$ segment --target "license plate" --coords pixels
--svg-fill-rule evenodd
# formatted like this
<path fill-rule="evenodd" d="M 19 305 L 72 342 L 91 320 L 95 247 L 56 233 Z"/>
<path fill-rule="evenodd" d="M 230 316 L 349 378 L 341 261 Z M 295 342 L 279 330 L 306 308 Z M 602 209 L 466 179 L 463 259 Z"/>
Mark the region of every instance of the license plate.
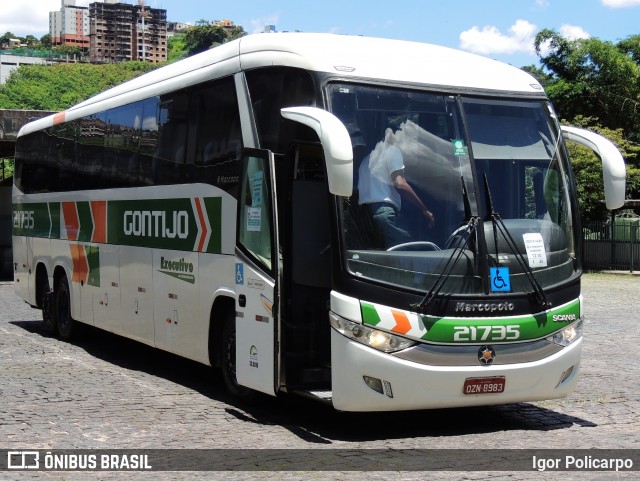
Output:
<path fill-rule="evenodd" d="M 463 388 L 463 394 L 467 395 L 488 394 L 498 394 L 504 392 L 505 386 L 505 377 L 485 377 L 481 378 L 466 378 Z"/>

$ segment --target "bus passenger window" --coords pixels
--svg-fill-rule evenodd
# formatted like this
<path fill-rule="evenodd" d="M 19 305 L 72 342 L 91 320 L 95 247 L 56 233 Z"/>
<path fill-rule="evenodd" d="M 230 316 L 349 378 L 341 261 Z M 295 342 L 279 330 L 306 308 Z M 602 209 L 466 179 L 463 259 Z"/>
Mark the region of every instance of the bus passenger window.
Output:
<path fill-rule="evenodd" d="M 232 77 L 226 77 L 194 88 L 191 93 L 188 153 L 186 160 L 187 168 L 187 178 L 191 181 L 208 183 L 212 185 L 218 185 L 222 188 L 230 188 L 230 180 L 237 175 L 237 164 L 242 148 L 242 137 L 240 123 L 240 118 L 234 81 Z M 221 178 L 226 180 L 219 184 Z"/>
<path fill-rule="evenodd" d="M 303 70 L 281 67 L 258 69 L 247 72 L 247 80 L 250 92 L 261 148 L 266 148 L 278 153 L 284 153 L 288 145 L 294 141 L 316 141 L 317 137 L 312 136 L 313 131 L 297 123 L 284 119 L 281 115 L 281 109 L 286 107 L 303 106 L 316 106 L 316 98 L 313 81 L 309 73 Z"/>

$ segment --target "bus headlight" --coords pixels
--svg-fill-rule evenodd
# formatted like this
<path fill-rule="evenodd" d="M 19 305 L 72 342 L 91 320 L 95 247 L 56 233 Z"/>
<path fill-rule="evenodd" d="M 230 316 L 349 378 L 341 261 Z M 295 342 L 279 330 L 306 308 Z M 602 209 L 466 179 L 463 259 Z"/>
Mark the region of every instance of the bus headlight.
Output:
<path fill-rule="evenodd" d="M 551 335 L 546 338 L 549 341 L 565 347 L 569 345 L 582 336 L 583 332 L 583 322 L 584 321 L 580 320 L 568 326 L 567 326 Z"/>
<path fill-rule="evenodd" d="M 343 335 L 352 340 L 384 352 L 389 353 L 399 351 L 417 344 L 417 342 L 363 325 L 343 318 L 332 312 L 329 313 L 331 326 Z"/>

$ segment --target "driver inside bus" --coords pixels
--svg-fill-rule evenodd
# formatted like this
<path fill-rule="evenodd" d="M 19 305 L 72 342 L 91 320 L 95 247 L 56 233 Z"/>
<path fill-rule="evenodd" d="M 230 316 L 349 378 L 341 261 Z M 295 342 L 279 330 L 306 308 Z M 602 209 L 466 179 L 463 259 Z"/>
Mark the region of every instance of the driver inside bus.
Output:
<path fill-rule="evenodd" d="M 404 161 L 400 149 L 394 145 L 394 135 L 391 129 L 387 127 L 384 140 L 377 143 L 371 153 L 364 157 L 359 167 L 358 186 L 360 205 L 368 205 L 374 221 L 381 228 L 385 242 L 385 248 L 411 241 L 411 237 L 409 233 L 397 225 L 403 199 L 416 206 L 427 222 L 428 227 L 433 227 L 435 220 L 434 216 L 424 204 L 407 181 L 404 174 Z"/>

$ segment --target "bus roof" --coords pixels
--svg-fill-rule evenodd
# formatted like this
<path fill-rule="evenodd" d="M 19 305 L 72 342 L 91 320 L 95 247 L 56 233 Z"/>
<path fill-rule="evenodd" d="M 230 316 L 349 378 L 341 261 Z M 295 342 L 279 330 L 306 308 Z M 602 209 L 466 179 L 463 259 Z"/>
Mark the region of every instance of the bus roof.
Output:
<path fill-rule="evenodd" d="M 63 120 L 70 120 L 204 81 L 259 67 L 278 66 L 296 67 L 346 78 L 419 85 L 480 93 L 494 93 L 543 96 L 544 92 L 537 80 L 519 68 L 490 59 L 458 50 L 429 44 L 367 37 L 308 33 L 272 33 L 249 35 L 153 71 L 105 91 L 68 109 L 63 113 L 41 119 L 28 124 L 21 130 L 20 135 L 48 127 Z"/>

